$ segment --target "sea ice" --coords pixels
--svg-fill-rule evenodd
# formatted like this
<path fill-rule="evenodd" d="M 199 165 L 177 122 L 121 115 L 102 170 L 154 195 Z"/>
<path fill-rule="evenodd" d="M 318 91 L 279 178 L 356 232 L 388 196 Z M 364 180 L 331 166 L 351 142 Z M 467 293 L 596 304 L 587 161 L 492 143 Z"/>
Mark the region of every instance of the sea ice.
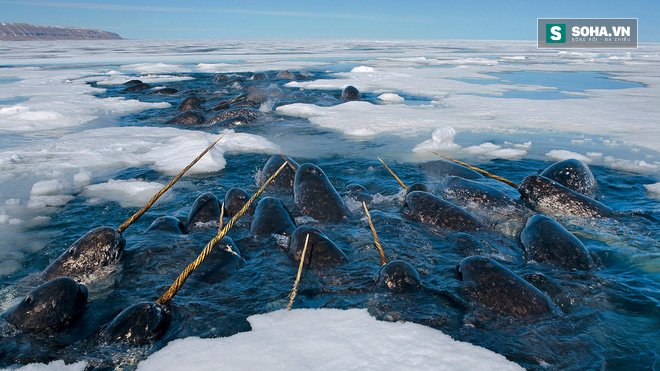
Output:
<path fill-rule="evenodd" d="M 520 366 L 487 349 L 454 340 L 440 331 L 414 323 L 386 322 L 376 320 L 364 309 L 339 310 L 335 309 L 299 309 L 291 311 L 282 310 L 248 317 L 252 330 L 225 338 L 205 339 L 191 337 L 173 341 L 138 365 L 138 370 L 155 370 L 184 369 L 193 365 L 196 370 L 282 370 L 309 369 L 354 370 L 412 369 L 419 370 L 473 370 L 477 369 L 522 370 Z"/>

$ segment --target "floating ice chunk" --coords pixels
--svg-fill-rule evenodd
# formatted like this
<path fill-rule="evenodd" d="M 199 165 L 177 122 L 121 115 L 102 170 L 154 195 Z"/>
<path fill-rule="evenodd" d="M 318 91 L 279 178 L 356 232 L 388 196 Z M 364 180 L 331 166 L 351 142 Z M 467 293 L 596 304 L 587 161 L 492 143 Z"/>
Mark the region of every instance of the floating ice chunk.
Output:
<path fill-rule="evenodd" d="M 545 155 L 555 161 L 561 161 L 569 159 L 575 159 L 583 162 L 587 164 L 592 163 L 592 158 L 582 155 L 578 153 L 566 150 L 552 150 Z"/>
<path fill-rule="evenodd" d="M 359 67 L 354 67 L 351 71 L 351 73 L 370 73 L 374 72 L 374 68 L 373 67 L 365 66 L 357 66 Z"/>
<path fill-rule="evenodd" d="M 464 342 L 457 341 L 440 331 L 414 323 L 389 322 L 379 321 L 369 315 L 366 309 L 339 310 L 335 309 L 298 309 L 291 311 L 282 310 L 248 317 L 252 330 L 224 338 L 210 339 L 190 338 L 175 340 L 140 363 L 137 370 L 185 369 L 194 363 L 196 369 L 211 370 L 218 368 L 218 354 L 223 354 L 222 368 L 230 370 L 294 369 L 315 369 L 346 370 L 367 369 L 372 370 L 389 369 L 462 370 L 486 369 L 509 370 L 523 370 L 520 366 L 489 350 Z M 254 357 L 256 351 L 260 356 Z"/>
<path fill-rule="evenodd" d="M 65 364 L 65 362 L 61 360 L 56 360 L 58 361 L 53 361 L 47 364 L 39 363 L 34 363 L 26 365 L 14 370 L 27 371 L 83 371 L 87 366 L 87 362 L 80 362 L 69 364 Z"/>
<path fill-rule="evenodd" d="M 114 169 L 135 166 L 149 166 L 169 174 L 176 174 L 187 165 L 213 141 L 220 135 L 196 131 L 157 127 L 111 127 L 84 131 L 79 133 L 65 135 L 36 145 L 14 148 L 4 151 L 0 150 L 0 163 L 2 167 L 0 173 L 0 182 L 27 176 L 36 176 L 42 178 L 54 173 L 65 173 L 75 177 L 83 169 Z M 237 153 L 249 152 L 266 153 L 278 153 L 279 147 L 260 136 L 234 132 L 230 130 L 225 133 L 225 137 L 197 164 L 190 169 L 189 174 L 217 171 L 223 168 L 225 163 L 223 156 L 226 151 Z M 16 162 L 10 160 L 1 162 L 16 156 L 21 160 Z M 80 174 L 77 179 L 81 181 L 89 175 Z M 44 154 L 48 154 L 48 161 L 44 161 Z M 42 186 L 38 185 L 36 191 Z"/>
<path fill-rule="evenodd" d="M 402 105 L 378 105 L 363 101 L 352 101 L 329 107 L 323 107 L 310 104 L 298 103 L 277 107 L 276 112 L 287 115 L 308 118 L 311 123 L 327 128 L 342 132 L 349 136 L 362 137 L 369 137 L 384 133 L 392 133 L 406 136 L 412 133 L 442 126 L 444 120 L 438 108 L 433 106 L 417 107 L 409 107 Z"/>
<path fill-rule="evenodd" d="M 99 199 L 114 201 L 118 202 L 123 207 L 139 207 L 147 203 L 151 197 L 161 189 L 165 185 L 160 183 L 142 181 L 134 179 L 126 180 L 117 180 L 111 179 L 105 183 L 89 185 L 84 187 L 83 196 Z M 168 192 L 161 199 L 166 199 L 172 194 Z"/>
<path fill-rule="evenodd" d="M 652 164 L 648 163 L 643 160 L 635 160 L 617 159 L 612 156 L 606 156 L 604 159 L 605 164 L 609 167 L 615 169 L 627 171 L 638 172 L 657 172 L 660 168 L 660 163 L 656 162 Z"/>
<path fill-rule="evenodd" d="M 445 126 L 437 129 L 432 133 L 432 139 L 424 141 L 416 146 L 413 150 L 413 152 L 436 151 L 454 151 L 458 150 L 462 147 L 454 143 L 454 138 L 456 134 L 455 129 L 449 126 Z"/>
<path fill-rule="evenodd" d="M 652 193 L 657 197 L 660 197 L 660 183 L 656 183 L 654 184 L 645 184 L 644 187 L 646 188 L 647 192 Z"/>
<path fill-rule="evenodd" d="M 73 179 L 75 185 L 84 186 L 84 185 L 88 185 L 91 183 L 92 173 L 88 171 L 81 171 L 81 172 L 74 174 Z"/>
<path fill-rule="evenodd" d="M 521 158 L 527 154 L 527 151 L 523 149 L 505 148 L 490 142 L 487 142 L 477 146 L 471 146 L 463 149 L 465 152 L 476 155 L 479 155 L 490 158 L 498 158 L 509 159 L 513 160 Z"/>
<path fill-rule="evenodd" d="M 71 195 L 45 195 L 41 196 L 31 196 L 26 206 L 30 209 L 39 209 L 49 207 L 54 207 L 63 206 L 75 197 Z"/>
<path fill-rule="evenodd" d="M 68 188 L 67 184 L 61 181 L 54 179 L 48 180 L 36 182 L 32 187 L 30 194 L 38 196 L 47 195 L 51 195 L 60 194 Z"/>
<path fill-rule="evenodd" d="M 380 100 L 386 102 L 401 102 L 405 100 L 404 98 L 397 94 L 391 93 L 384 93 L 376 97 Z"/>
<path fill-rule="evenodd" d="M 190 72 L 190 70 L 186 68 L 179 65 L 168 64 L 164 63 L 139 63 L 135 64 L 132 64 L 120 66 L 122 70 L 136 71 L 141 74 L 153 74 L 176 73 L 181 73 Z"/>

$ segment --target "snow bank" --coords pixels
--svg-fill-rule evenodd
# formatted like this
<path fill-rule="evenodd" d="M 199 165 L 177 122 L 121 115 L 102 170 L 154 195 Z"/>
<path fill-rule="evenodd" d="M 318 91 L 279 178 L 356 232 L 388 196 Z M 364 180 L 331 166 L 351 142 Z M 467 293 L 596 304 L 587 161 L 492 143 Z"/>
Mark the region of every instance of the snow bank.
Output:
<path fill-rule="evenodd" d="M 189 338 L 174 341 L 138 365 L 138 370 L 168 370 L 187 369 L 193 365 L 196 370 L 289 370 L 315 369 L 338 370 L 384 370 L 389 369 L 442 370 L 473 370 L 478 369 L 523 370 L 520 366 L 489 350 L 463 342 L 456 341 L 439 331 L 418 324 L 377 321 L 363 309 L 340 310 L 334 309 L 299 309 L 288 312 L 284 310 L 248 317 L 252 330 L 226 338 L 209 339 Z"/>

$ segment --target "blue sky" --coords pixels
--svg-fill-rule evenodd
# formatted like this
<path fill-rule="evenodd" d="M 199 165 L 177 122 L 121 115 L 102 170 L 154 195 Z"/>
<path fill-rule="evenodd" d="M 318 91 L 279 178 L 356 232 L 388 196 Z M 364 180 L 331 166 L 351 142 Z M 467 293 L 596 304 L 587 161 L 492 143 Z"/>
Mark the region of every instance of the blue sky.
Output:
<path fill-rule="evenodd" d="M 660 42 L 660 0 L 633 1 L 532 1 L 453 0 L 409 1 L 327 0 L 323 2 L 306 1 L 246 0 L 237 1 L 185 0 L 135 1 L 83 0 L 55 1 L 12 1 L 0 0 L 0 22 L 19 22 L 44 25 L 60 25 L 99 29 L 115 32 L 126 38 L 135 39 L 278 38 L 368 38 L 391 39 L 481 39 L 536 40 L 536 18 L 639 18 L 639 41 L 644 42 Z"/>

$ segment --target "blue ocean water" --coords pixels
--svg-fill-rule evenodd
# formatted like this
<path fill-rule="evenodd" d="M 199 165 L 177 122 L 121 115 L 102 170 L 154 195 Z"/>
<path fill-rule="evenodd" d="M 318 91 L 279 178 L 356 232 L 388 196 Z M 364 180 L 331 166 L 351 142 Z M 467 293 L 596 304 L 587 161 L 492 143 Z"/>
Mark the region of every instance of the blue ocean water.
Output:
<path fill-rule="evenodd" d="M 441 181 L 421 169 L 418 162 L 396 161 L 396 155 L 420 137 L 404 140 L 392 134 L 357 140 L 310 123 L 307 119 L 294 118 L 269 111 L 250 124 L 230 126 L 233 130 L 263 136 L 299 162 L 320 165 L 349 208 L 351 216 L 343 223 L 322 223 L 303 218 L 295 211 L 292 192 L 271 190 L 266 193 L 282 200 L 299 223 L 318 227 L 350 257 L 347 265 L 305 270 L 294 308 L 367 308 L 374 317 L 388 321 L 411 321 L 439 329 L 455 338 L 491 349 L 529 369 L 652 369 L 660 363 L 660 255 L 656 244 L 660 236 L 660 199 L 649 197 L 644 185 L 659 182 L 654 175 L 614 169 L 601 165 L 590 166 L 600 186 L 596 198 L 616 211 L 615 217 L 602 220 L 562 217 L 557 219 L 586 245 L 598 265 L 592 272 L 569 271 L 529 261 L 518 244 L 518 234 L 526 218 L 503 219 L 497 211 L 470 204 L 465 208 L 486 223 L 493 231 L 472 233 L 472 237 L 483 245 L 480 250 L 466 251 L 456 244 L 457 233 L 412 221 L 401 215 L 404 192 L 376 158 L 385 150 L 391 168 L 406 184 L 423 183 L 435 190 Z M 158 203 L 126 231 L 126 254 L 113 273 L 91 284 L 88 310 L 75 325 L 59 333 L 30 335 L 1 328 L 0 366 L 53 359 L 84 360 L 97 367 L 134 366 L 136 362 L 175 339 L 191 336 L 209 337 L 228 336 L 251 329 L 245 318 L 285 307 L 298 265 L 286 254 L 286 239 L 279 236 L 250 236 L 250 217 L 242 219 L 230 233 L 245 261 L 228 263 L 221 254 L 214 255 L 198 276 L 194 275 L 170 305 L 174 320 L 165 337 L 152 345 L 138 347 L 122 344 L 100 346 L 89 340 L 120 311 L 135 302 L 156 300 L 216 233 L 216 224 L 186 235 L 144 231 L 159 216 L 170 215 L 184 220 L 197 195 L 212 191 L 221 201 L 228 188 L 239 187 L 251 194 L 258 190 L 255 179 L 270 155 L 250 153 L 226 153 L 227 167 L 216 173 L 183 177 L 167 203 Z M 2 277 L 3 292 L 27 290 L 33 278 L 83 234 L 99 225 L 117 226 L 138 209 L 78 194 L 69 202 L 58 208 L 46 224 L 24 230 L 27 238 L 45 240 L 45 249 L 29 252 L 19 271 Z M 461 258 L 477 253 L 491 256 L 547 293 L 560 310 L 553 315 L 523 320 L 501 315 L 469 300 L 454 272 Z M 214 80 L 215 73 L 185 73 L 194 79 L 163 83 L 182 92 L 174 95 L 152 95 L 147 92 L 123 93 L 124 85 L 109 85 L 97 98 L 123 97 L 148 102 L 170 102 L 172 107 L 127 114 L 109 122 L 113 126 L 169 127 L 164 122 L 178 114 L 176 107 L 190 90 L 207 99 L 206 108 L 235 97 L 237 92 Z M 359 204 L 346 195 L 348 184 L 363 184 L 374 197 L 368 204 L 388 260 L 406 260 L 419 271 L 424 289 L 399 295 L 376 287 L 380 260 Z M 539 129 L 515 134 L 515 142 L 534 141 L 534 151 L 520 159 L 479 160 L 479 167 L 518 183 L 554 163 L 542 154 L 574 139 L 585 140 L 584 134 L 549 132 Z M 600 72 L 519 72 L 491 75 L 513 83 L 549 86 L 561 91 L 580 92 L 591 89 L 623 89 L 640 85 L 613 80 Z M 278 71 L 266 71 L 269 78 L 263 82 L 249 79 L 253 72 L 230 73 L 243 92 L 251 88 L 278 88 L 278 105 L 302 102 L 326 106 L 341 104 L 340 91 L 305 90 L 305 97 L 294 94 L 300 90 L 284 86 L 287 81 L 274 77 Z M 110 178 L 167 183 L 172 178 L 146 165 L 108 170 L 95 176 L 100 183 Z M 504 144 L 513 135 L 488 129 L 460 132 L 454 141 L 464 147 L 485 142 Z M 339 63 L 308 71 L 305 79 L 329 79 L 333 72 L 349 70 L 346 65 Z M 557 92 L 516 92 L 502 98 L 556 99 L 559 104 L 565 96 Z M 517 198 L 516 190 L 491 180 L 483 181 Z M 196 126 L 185 128 L 218 134 L 226 128 Z M 83 127 L 90 130 L 110 124 L 98 119 Z M 362 99 L 377 104 L 377 94 L 365 92 Z M 593 137 L 593 151 L 603 151 L 604 146 Z M 15 137 L 7 135 L 2 139 L 8 148 Z M 630 149 L 606 148 L 613 155 Z M 126 75 L 126 81 L 141 76 Z"/>
<path fill-rule="evenodd" d="M 582 92 L 593 89 L 623 89 L 644 86 L 638 83 L 613 79 L 611 75 L 599 72 L 582 71 L 570 72 L 550 72 L 528 71 L 517 71 L 506 73 L 492 73 L 486 74 L 497 78 L 497 80 L 485 79 L 457 79 L 457 80 L 474 84 L 481 84 L 485 85 L 494 84 L 511 84 L 538 85 L 554 89 L 552 90 L 529 91 L 513 90 L 507 91 L 495 97 L 506 98 L 537 99 L 587 99 L 583 96 L 570 95 L 563 92 Z"/>

